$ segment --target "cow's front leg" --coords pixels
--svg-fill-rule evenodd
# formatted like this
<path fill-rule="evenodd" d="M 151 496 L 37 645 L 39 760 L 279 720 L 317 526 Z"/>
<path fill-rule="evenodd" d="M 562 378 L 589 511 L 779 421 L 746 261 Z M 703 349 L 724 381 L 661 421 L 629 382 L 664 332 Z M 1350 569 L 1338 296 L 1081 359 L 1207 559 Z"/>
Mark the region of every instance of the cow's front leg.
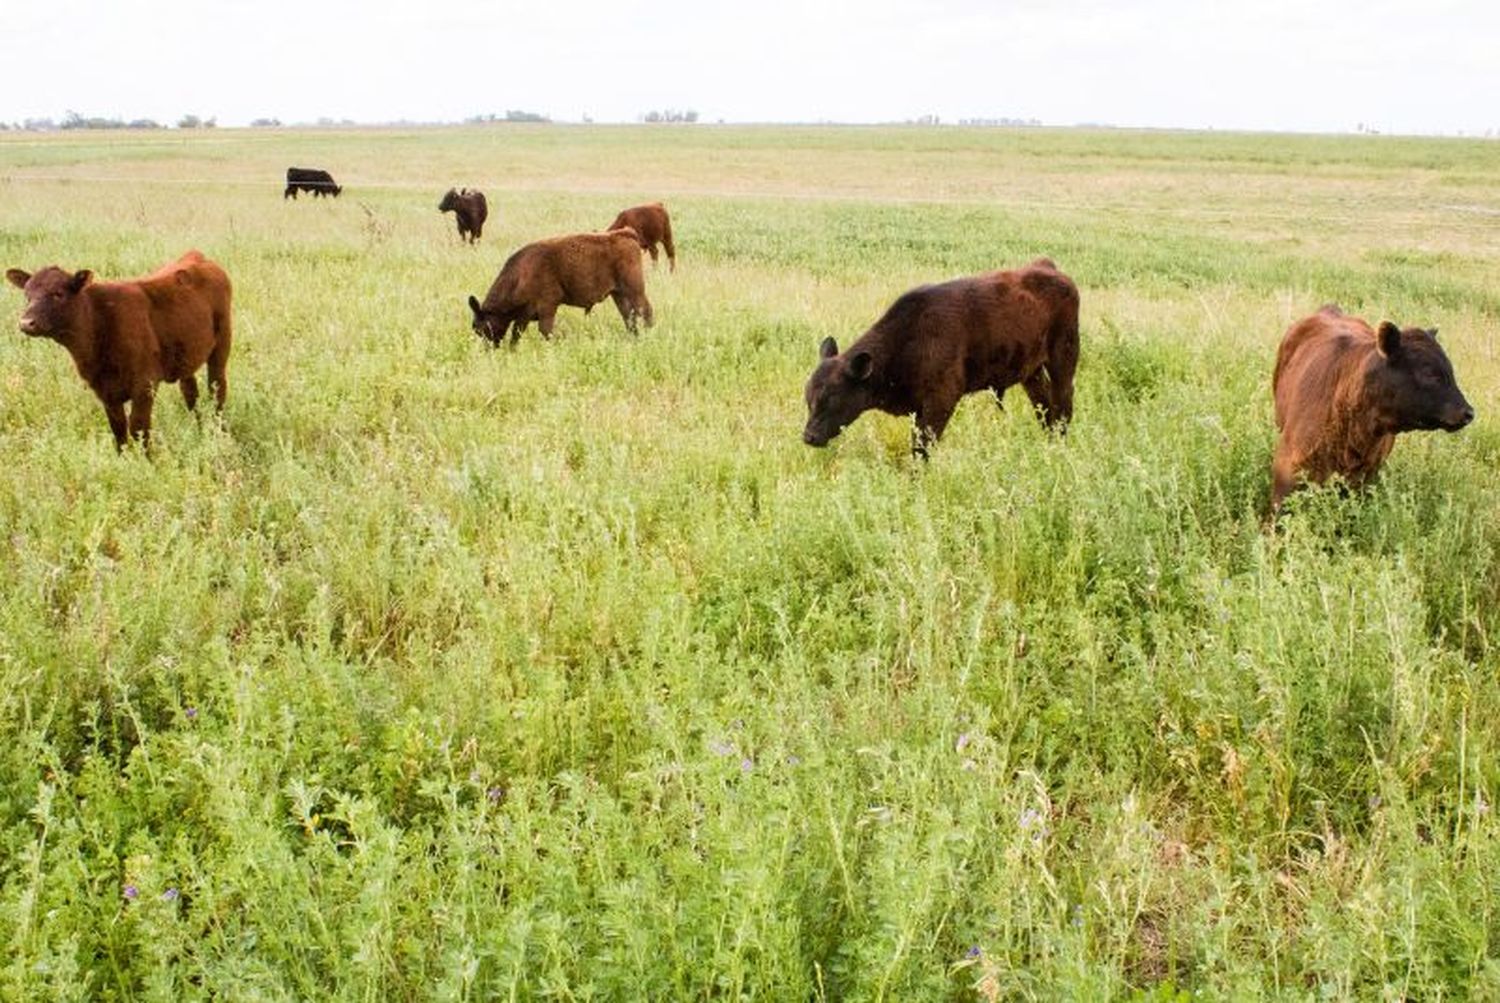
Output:
<path fill-rule="evenodd" d="M 128 422 L 130 436 L 138 440 L 145 451 L 150 452 L 150 430 L 154 392 L 154 388 L 147 388 L 132 395 Z"/>

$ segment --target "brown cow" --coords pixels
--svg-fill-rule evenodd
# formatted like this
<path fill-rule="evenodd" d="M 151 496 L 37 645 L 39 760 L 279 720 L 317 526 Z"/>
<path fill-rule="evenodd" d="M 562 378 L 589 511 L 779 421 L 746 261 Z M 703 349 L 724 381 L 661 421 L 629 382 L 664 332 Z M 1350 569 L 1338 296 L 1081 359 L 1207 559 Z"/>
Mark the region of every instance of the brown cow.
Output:
<path fill-rule="evenodd" d="M 218 410 L 222 410 L 227 392 L 226 367 L 231 345 L 230 282 L 223 269 L 194 249 L 145 278 L 113 282 L 94 282 L 90 270 L 69 273 L 53 265 L 31 274 L 18 269 L 7 270 L 6 279 L 26 292 L 27 304 L 19 329 L 28 336 L 53 338 L 68 350 L 79 373 L 101 400 L 118 448 L 123 448 L 128 432 L 148 447 L 153 398 L 159 382 L 179 382 L 187 407 L 194 410 L 199 392 L 194 372 L 205 363 Z M 127 423 L 125 402 L 131 405 Z"/>
<path fill-rule="evenodd" d="M 649 328 L 653 322 L 653 311 L 646 296 L 637 235 L 629 228 L 605 233 L 585 233 L 542 240 L 523 246 L 506 261 L 481 304 L 472 294 L 469 298 L 474 331 L 497 347 L 510 329 L 512 347 L 530 321 L 537 320 L 542 334 L 550 338 L 559 305 L 582 307 L 586 313 L 606 296 L 612 297 L 630 333 L 637 332 L 636 317 L 641 317 Z"/>
<path fill-rule="evenodd" d="M 619 213 L 608 229 L 612 231 L 627 228 L 633 229 L 638 236 L 641 249 L 649 253 L 654 264 L 658 262 L 657 244 L 662 245 L 668 257 L 670 270 L 675 272 L 675 254 L 670 219 L 663 204 L 658 202 L 626 209 Z"/>
<path fill-rule="evenodd" d="M 440 212 L 454 211 L 460 237 L 473 244 L 481 237 L 483 226 L 487 218 L 487 203 L 484 193 L 466 188 L 460 190 L 450 189 L 443 198 L 438 208 Z"/>
<path fill-rule="evenodd" d="M 1455 432 L 1473 421 L 1474 412 L 1457 385 L 1450 362 L 1436 339 L 1436 329 L 1401 329 L 1387 320 L 1375 331 L 1362 319 L 1345 315 L 1338 307 L 1330 305 L 1290 326 L 1279 347 L 1273 378 L 1276 424 L 1281 433 L 1273 461 L 1272 512 L 1276 512 L 1299 479 L 1318 483 L 1340 474 L 1352 487 L 1371 479 L 1390 452 L 1398 432 L 1441 429 Z"/>
<path fill-rule="evenodd" d="M 1078 317 L 1079 297 L 1075 284 L 1045 257 L 1021 269 L 993 272 L 920 287 L 903 294 L 866 333 L 840 354 L 832 336 L 822 342 L 819 362 L 804 391 L 809 413 L 803 441 L 820 448 L 869 408 L 897 415 L 914 414 L 913 453 L 926 459 L 929 444 L 940 437 L 963 394 L 991 388 L 999 402 L 1006 388 L 1020 382 L 1043 423 L 1061 432 L 1073 414 L 1073 380 L 1079 353 Z"/>

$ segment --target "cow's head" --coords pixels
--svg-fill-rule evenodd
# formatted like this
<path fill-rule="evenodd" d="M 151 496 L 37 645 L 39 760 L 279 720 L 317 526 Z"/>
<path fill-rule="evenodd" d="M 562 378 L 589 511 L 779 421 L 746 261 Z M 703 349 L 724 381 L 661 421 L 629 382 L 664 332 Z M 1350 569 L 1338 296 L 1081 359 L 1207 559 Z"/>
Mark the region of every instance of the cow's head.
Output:
<path fill-rule="evenodd" d="M 472 313 L 472 328 L 475 333 L 495 346 L 500 344 L 508 326 L 507 319 L 498 313 L 485 311 L 476 297 L 470 295 L 467 300 Z"/>
<path fill-rule="evenodd" d="M 1383 363 L 1373 373 L 1373 406 L 1392 432 L 1434 429 L 1458 431 L 1474 419 L 1474 410 L 1457 385 L 1452 366 L 1436 337 L 1437 329 L 1401 328 L 1386 320 L 1377 330 L 1377 346 Z"/>
<path fill-rule="evenodd" d="M 450 188 L 444 196 L 438 207 L 440 212 L 446 212 L 456 210 L 459 206 L 459 193 L 454 189 Z"/>
<path fill-rule="evenodd" d="M 331 192 L 334 197 L 337 197 L 341 194 L 342 188 L 340 185 L 332 185 Z"/>
<path fill-rule="evenodd" d="M 57 337 L 71 329 L 79 301 L 79 295 L 93 277 L 90 270 L 82 270 L 71 274 L 55 266 L 49 266 L 33 274 L 15 268 L 7 270 L 6 275 L 9 282 L 24 291 L 28 302 L 19 324 L 20 330 L 28 336 L 39 337 Z"/>
<path fill-rule="evenodd" d="M 853 352 L 846 357 L 839 354 L 835 339 L 828 337 L 820 345 L 820 361 L 808 381 L 805 394 L 809 415 L 803 434 L 803 442 L 814 447 L 823 447 L 873 404 L 871 376 L 875 362 L 870 353 L 862 350 Z"/>

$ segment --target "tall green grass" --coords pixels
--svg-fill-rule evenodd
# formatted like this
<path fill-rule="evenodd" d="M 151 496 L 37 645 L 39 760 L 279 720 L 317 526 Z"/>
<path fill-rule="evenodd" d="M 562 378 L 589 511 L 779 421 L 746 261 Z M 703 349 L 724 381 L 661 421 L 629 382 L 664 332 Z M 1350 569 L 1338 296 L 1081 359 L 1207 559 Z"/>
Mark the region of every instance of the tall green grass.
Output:
<path fill-rule="evenodd" d="M 1497 949 L 1500 541 L 1497 324 L 1500 257 L 1484 209 L 1500 197 L 1491 143 L 1082 132 L 599 128 L 233 133 L 184 138 L 0 137 L 0 264 L 138 275 L 192 245 L 223 263 L 235 282 L 236 337 L 226 415 L 194 420 L 168 390 L 156 407 L 155 455 L 115 454 L 102 414 L 58 347 L 9 334 L 0 348 L 0 939 L 0 997 L 20 999 L 529 999 L 1492 998 L 1500 995 Z M 904 422 L 869 414 L 822 452 L 801 445 L 802 386 L 822 337 L 854 338 L 907 286 L 1045 255 L 1075 276 L 1084 304 L 1077 421 L 1063 442 L 1040 431 L 1020 396 L 968 399 L 927 466 L 910 460 Z M 1370 491 L 1300 494 L 1274 533 L 1264 526 L 1272 442 L 1269 366 L 1285 325 L 1329 299 L 1368 316 L 1438 326 L 1480 420 L 1458 436 L 1408 435 Z M 469 332 L 467 308 L 515 245 L 546 234 L 598 227 L 642 197 L 667 199 L 679 238 L 679 271 L 647 268 L 657 327 L 631 338 L 611 308 L 563 312 L 555 339 L 493 352 Z M 464 247 L 435 202 L 451 183 L 484 186 L 494 214 L 479 249 Z M 281 202 L 279 173 L 289 163 L 329 167 L 347 187 L 341 200 Z"/>

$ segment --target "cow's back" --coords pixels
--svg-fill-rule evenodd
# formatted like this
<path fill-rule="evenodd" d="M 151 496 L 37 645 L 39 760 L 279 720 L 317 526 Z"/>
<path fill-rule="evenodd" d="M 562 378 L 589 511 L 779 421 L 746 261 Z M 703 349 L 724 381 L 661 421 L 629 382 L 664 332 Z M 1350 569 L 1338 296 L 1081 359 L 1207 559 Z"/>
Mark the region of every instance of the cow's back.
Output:
<path fill-rule="evenodd" d="M 916 288 L 901 296 L 876 326 L 883 329 L 901 362 L 898 371 L 910 372 L 917 383 L 929 385 L 961 379 L 965 393 L 991 386 L 1003 387 L 1021 381 L 1047 360 L 1053 330 L 1070 318 L 1075 330 L 1079 296 L 1072 282 L 1052 268 L 1039 265 L 1021 269 L 997 271 Z"/>
<path fill-rule="evenodd" d="M 1277 429 L 1320 430 L 1334 420 L 1334 409 L 1345 406 L 1352 384 L 1377 351 L 1374 331 L 1363 321 L 1327 309 L 1295 323 L 1285 335 L 1278 349 L 1273 375 L 1273 392 Z"/>
<path fill-rule="evenodd" d="M 195 249 L 136 282 L 149 304 L 150 331 L 161 351 L 164 380 L 175 380 L 191 373 L 204 363 L 220 338 L 227 335 L 231 288 L 227 273 Z"/>

